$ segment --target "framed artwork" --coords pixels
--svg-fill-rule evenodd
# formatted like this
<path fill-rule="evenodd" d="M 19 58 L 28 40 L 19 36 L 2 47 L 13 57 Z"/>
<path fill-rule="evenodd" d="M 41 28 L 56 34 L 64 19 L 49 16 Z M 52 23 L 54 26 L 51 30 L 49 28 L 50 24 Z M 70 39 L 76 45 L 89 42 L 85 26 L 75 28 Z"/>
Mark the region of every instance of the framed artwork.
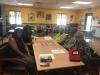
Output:
<path fill-rule="evenodd" d="M 29 21 L 34 21 L 35 19 L 35 14 L 33 13 L 29 13 L 29 18 L 28 16 Z"/>
<path fill-rule="evenodd" d="M 74 20 L 74 16 L 72 14 L 70 17 L 70 21 L 72 24 Z"/>
<path fill-rule="evenodd" d="M 100 18 L 99 16 L 95 15 L 93 15 L 93 20 L 99 20 Z"/>
<path fill-rule="evenodd" d="M 46 14 L 46 20 L 51 20 L 52 19 L 52 15 L 50 14 Z"/>
<path fill-rule="evenodd" d="M 44 12 L 42 11 L 37 11 L 37 18 L 44 18 Z"/>

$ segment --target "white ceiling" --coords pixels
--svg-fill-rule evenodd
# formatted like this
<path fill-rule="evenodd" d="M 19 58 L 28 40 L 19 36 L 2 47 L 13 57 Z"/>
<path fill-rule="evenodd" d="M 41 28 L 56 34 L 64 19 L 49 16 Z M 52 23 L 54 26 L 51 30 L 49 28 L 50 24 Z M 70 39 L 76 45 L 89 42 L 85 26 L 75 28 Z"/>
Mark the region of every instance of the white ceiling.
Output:
<path fill-rule="evenodd" d="M 79 9 L 88 8 L 100 6 L 100 0 L 80 0 L 81 1 L 92 1 L 93 3 L 94 4 L 86 5 L 79 5 L 71 3 L 77 0 L 75 0 L 0 0 L 0 4 L 4 4 L 13 5 L 17 5 L 17 3 L 32 3 L 33 5 L 33 6 L 37 7 L 50 8 L 60 8 L 58 7 L 62 6 L 75 7 L 72 9 Z M 78 0 L 78 1 L 79 1 L 79 0 Z"/>

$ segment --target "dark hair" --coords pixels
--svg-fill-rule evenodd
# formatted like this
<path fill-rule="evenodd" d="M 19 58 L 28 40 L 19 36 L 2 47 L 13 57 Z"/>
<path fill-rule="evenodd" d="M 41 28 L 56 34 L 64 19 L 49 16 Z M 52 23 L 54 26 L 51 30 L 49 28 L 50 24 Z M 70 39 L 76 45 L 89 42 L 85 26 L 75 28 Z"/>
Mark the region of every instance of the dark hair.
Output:
<path fill-rule="evenodd" d="M 17 37 L 17 32 L 22 31 L 21 29 L 15 29 L 15 30 L 12 36 L 15 37 Z"/>
<path fill-rule="evenodd" d="M 25 27 L 24 25 L 23 32 L 27 32 L 29 28 L 31 31 L 31 27 L 27 25 Z"/>

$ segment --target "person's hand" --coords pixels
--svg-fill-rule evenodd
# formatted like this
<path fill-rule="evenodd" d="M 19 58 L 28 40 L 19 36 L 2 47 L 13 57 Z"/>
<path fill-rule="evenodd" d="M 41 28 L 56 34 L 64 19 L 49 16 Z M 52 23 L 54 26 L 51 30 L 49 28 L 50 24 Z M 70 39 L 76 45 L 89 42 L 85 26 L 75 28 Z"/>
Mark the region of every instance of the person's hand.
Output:
<path fill-rule="evenodd" d="M 28 56 L 30 55 L 27 56 L 23 59 L 27 62 L 33 61 L 34 60 L 33 56 Z"/>
<path fill-rule="evenodd" d="M 68 46 L 65 44 L 64 47 L 65 48 Z"/>

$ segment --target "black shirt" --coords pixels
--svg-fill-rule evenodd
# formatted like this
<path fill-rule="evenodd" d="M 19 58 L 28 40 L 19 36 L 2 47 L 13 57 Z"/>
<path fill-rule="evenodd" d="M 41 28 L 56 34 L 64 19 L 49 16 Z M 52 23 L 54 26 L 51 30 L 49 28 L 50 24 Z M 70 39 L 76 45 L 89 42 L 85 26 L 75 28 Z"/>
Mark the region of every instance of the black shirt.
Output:
<path fill-rule="evenodd" d="M 25 46 L 22 38 L 15 37 L 15 38 L 18 48 L 21 52 L 26 54 L 27 52 L 25 48 Z"/>
<path fill-rule="evenodd" d="M 32 42 L 31 35 L 30 33 L 24 33 L 23 35 L 23 39 L 24 43 L 31 43 Z"/>

